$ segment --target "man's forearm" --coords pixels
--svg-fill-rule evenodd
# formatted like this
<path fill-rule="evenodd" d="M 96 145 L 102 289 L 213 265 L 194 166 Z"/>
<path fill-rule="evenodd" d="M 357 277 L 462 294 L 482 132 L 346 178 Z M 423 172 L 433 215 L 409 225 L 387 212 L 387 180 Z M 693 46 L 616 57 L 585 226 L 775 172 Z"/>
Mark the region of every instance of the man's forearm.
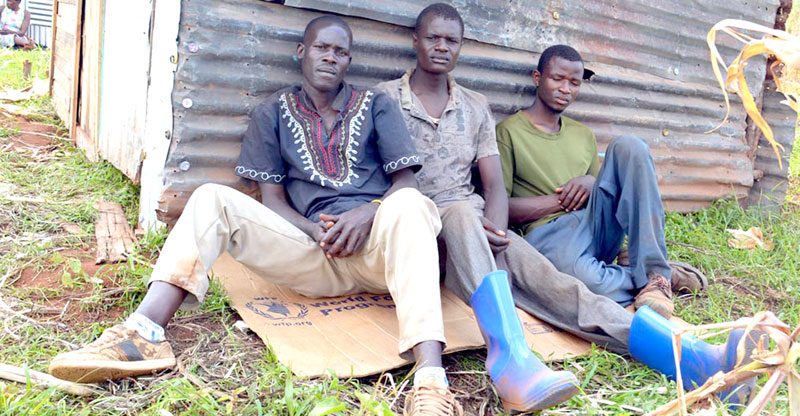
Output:
<path fill-rule="evenodd" d="M 312 228 L 318 225 L 299 214 L 297 211 L 287 204 L 273 201 L 263 200 L 263 204 L 298 228 L 309 236 L 312 236 Z"/>
<path fill-rule="evenodd" d="M 499 186 L 501 187 L 484 188 L 485 203 L 484 216 L 499 228 L 504 231 L 508 229 L 509 215 L 509 203 L 504 186 Z"/>
<path fill-rule="evenodd" d="M 485 202 L 484 216 L 503 231 L 507 230 L 509 217 L 509 203 L 502 175 L 502 167 L 501 162 L 498 156 L 490 156 L 478 160 L 478 166 L 483 186 Z"/>
<path fill-rule="evenodd" d="M 509 199 L 509 219 L 511 223 L 518 224 L 525 224 L 536 221 L 548 215 L 563 210 L 558 201 L 558 194 L 533 197 L 513 197 Z"/>
<path fill-rule="evenodd" d="M 282 186 L 272 185 L 261 183 L 259 185 L 262 195 L 262 204 L 294 225 L 308 235 L 313 237 L 312 231 L 313 227 L 318 225 L 303 216 L 290 206 L 286 198 L 285 192 Z"/>
<path fill-rule="evenodd" d="M 418 189 L 418 184 L 415 176 L 411 168 L 405 168 L 391 174 L 392 184 L 382 197 L 383 200 L 398 190 L 404 188 L 411 188 Z"/>

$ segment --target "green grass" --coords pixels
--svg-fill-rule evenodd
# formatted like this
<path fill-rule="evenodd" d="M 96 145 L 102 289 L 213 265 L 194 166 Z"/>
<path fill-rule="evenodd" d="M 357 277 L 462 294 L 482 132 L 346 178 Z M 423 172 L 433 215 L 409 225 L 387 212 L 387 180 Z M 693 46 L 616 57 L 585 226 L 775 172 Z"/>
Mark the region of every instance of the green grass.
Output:
<path fill-rule="evenodd" d="M 800 134 L 796 134 L 795 142 L 792 148 L 792 153 L 790 157 L 789 169 L 788 173 L 790 178 L 800 178 Z"/>
<path fill-rule="evenodd" d="M 50 50 L 38 48 L 30 51 L 0 49 L 0 85 L 0 89 L 21 89 L 30 85 L 33 79 L 37 78 L 47 80 L 48 78 L 47 74 L 50 66 Z M 31 62 L 31 72 L 29 81 L 23 78 L 23 65 L 25 61 Z"/>

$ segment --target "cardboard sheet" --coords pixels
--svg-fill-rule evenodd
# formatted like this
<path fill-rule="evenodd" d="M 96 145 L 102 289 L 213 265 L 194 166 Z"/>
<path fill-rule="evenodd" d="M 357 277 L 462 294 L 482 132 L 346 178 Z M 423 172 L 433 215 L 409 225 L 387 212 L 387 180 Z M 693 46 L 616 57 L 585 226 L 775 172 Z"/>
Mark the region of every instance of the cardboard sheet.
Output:
<path fill-rule="evenodd" d="M 223 284 L 236 310 L 252 330 L 269 345 L 279 361 L 299 376 L 314 377 L 332 372 L 340 377 L 361 377 L 376 374 L 411 363 L 399 356 L 397 343 L 398 325 L 393 302 L 389 295 L 363 294 L 332 298 L 310 299 L 297 294 L 293 291 L 264 281 L 225 253 L 215 264 L 212 271 Z M 589 343 L 570 334 L 557 330 L 522 311 L 518 310 L 529 345 L 547 360 L 555 360 L 586 354 L 590 349 Z M 443 290 L 442 301 L 447 347 L 444 353 L 483 348 L 484 344 L 471 308 L 447 290 Z"/>

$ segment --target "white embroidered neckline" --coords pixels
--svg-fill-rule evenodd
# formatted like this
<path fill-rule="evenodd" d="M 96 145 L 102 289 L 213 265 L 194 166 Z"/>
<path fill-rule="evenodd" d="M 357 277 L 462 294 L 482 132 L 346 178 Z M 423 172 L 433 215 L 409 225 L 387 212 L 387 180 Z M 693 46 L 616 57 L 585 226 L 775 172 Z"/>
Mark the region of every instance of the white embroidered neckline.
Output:
<path fill-rule="evenodd" d="M 300 146 L 297 152 L 300 153 L 304 166 L 304 170 L 311 173 L 310 180 L 318 180 L 321 186 L 326 186 L 326 182 L 336 187 L 341 187 L 346 184 L 352 184 L 352 178 L 360 178 L 355 172 L 353 168 L 357 158 L 357 150 L 354 148 L 360 144 L 354 138 L 360 135 L 360 128 L 365 117 L 363 113 L 367 109 L 370 98 L 373 94 L 370 90 L 366 90 L 364 99 L 356 113 L 349 122 L 350 137 L 345 152 L 345 157 L 348 168 L 348 174 L 346 178 L 341 181 L 329 178 L 317 170 L 314 164 L 307 145 L 307 138 L 304 130 L 302 126 L 291 113 L 288 107 L 287 94 L 281 94 L 279 99 L 281 103 L 282 117 L 288 119 L 288 125 L 292 132 L 295 139 L 294 144 L 299 144 Z"/>

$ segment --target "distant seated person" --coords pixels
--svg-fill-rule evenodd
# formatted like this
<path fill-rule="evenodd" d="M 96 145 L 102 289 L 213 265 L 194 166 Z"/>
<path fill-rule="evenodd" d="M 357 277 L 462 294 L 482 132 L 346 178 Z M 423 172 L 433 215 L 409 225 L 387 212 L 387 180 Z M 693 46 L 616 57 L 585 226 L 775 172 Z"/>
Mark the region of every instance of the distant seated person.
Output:
<path fill-rule="evenodd" d="M 17 46 L 27 50 L 33 49 L 35 45 L 33 39 L 26 35 L 30 22 L 30 12 L 20 9 L 20 0 L 7 0 L 6 7 L 0 7 L 0 46 L 11 48 Z"/>
<path fill-rule="evenodd" d="M 561 113 L 577 98 L 584 74 L 583 60 L 576 50 L 566 45 L 556 45 L 544 51 L 532 77 L 537 90 L 533 105 L 507 118 L 497 125 L 497 140 L 503 168 L 505 185 L 510 196 L 510 221 L 525 228 L 525 238 L 560 271 L 578 278 L 593 292 L 607 296 L 623 306 L 633 303 L 636 309 L 646 305 L 668 319 L 673 313 L 672 290 L 699 290 L 703 285 L 698 277 L 682 273 L 674 273 L 668 260 L 664 234 L 664 214 L 653 161 L 646 141 L 640 137 L 626 136 L 617 137 L 609 145 L 601 168 L 595 134 L 587 127 Z M 629 260 L 621 264 L 613 264 L 627 235 Z"/>

